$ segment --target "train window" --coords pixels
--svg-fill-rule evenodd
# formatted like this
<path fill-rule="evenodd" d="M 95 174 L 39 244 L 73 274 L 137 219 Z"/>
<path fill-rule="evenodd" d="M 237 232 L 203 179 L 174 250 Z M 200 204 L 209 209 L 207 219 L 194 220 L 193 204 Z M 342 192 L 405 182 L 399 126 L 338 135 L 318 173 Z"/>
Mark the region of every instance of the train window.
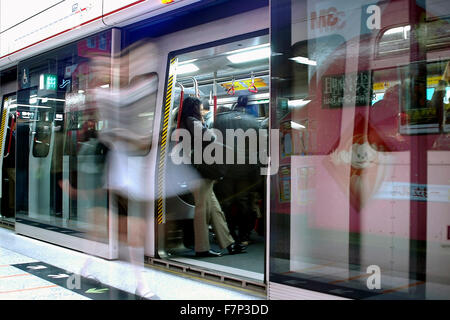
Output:
<path fill-rule="evenodd" d="M 387 28 L 382 34 L 378 41 L 377 50 L 377 56 L 380 58 L 398 55 L 408 55 L 410 51 L 411 41 L 411 25 L 404 25 L 402 26 L 396 26 Z M 424 38 L 421 40 L 426 46 L 428 51 L 441 49 L 445 49 L 450 43 L 450 21 L 449 17 L 435 20 L 427 21 L 425 25 L 413 31 L 420 34 L 418 36 Z"/>
<path fill-rule="evenodd" d="M 409 52 L 410 44 L 410 36 L 411 28 L 410 24 L 405 26 L 401 26 L 390 28 L 383 33 L 380 39 L 378 46 L 378 54 L 380 57 L 388 55 L 399 54 L 404 54 Z"/>
<path fill-rule="evenodd" d="M 299 288 L 355 299 L 445 299 L 450 295 L 449 276 L 450 259 L 446 248 L 448 241 L 445 231 L 450 223 L 448 165 L 450 148 L 449 123 L 450 55 L 448 1 L 428 0 L 419 2 L 404 0 L 383 1 L 373 4 L 363 1 L 335 1 L 331 7 L 330 1 L 280 0 L 271 2 L 271 43 L 277 54 L 271 58 L 272 128 L 280 131 L 280 169 L 271 179 L 270 282 L 291 286 L 289 293 Z M 316 44 L 326 38 L 322 46 Z"/>

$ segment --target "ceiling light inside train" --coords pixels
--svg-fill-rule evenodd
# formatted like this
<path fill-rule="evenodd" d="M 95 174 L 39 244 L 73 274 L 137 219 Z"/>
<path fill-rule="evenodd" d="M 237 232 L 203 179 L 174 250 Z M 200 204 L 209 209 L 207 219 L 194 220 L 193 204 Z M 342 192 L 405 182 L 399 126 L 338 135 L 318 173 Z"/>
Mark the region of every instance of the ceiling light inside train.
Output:
<path fill-rule="evenodd" d="M 180 64 L 177 68 L 177 74 L 183 74 L 195 72 L 199 70 L 199 69 L 196 65 L 191 63 L 186 63 L 188 64 Z"/>
<path fill-rule="evenodd" d="M 38 99 L 42 101 L 42 103 L 45 103 L 49 101 L 53 101 L 64 102 L 67 100 L 63 99 L 53 98 L 45 97 L 39 97 L 35 98 Z"/>
<path fill-rule="evenodd" d="M 199 59 L 189 59 L 191 60 L 182 61 L 178 63 L 179 67 L 181 65 L 188 64 L 192 63 L 198 60 Z"/>
<path fill-rule="evenodd" d="M 269 58 L 270 56 L 271 51 L 270 47 L 266 46 L 266 47 L 255 49 L 233 54 L 228 56 L 227 55 L 227 59 L 236 64 L 241 63 L 260 60 Z"/>
<path fill-rule="evenodd" d="M 310 58 L 303 57 L 297 56 L 299 57 L 294 57 L 289 59 L 292 60 L 298 63 L 303 64 L 315 66 L 317 65 L 317 62 L 313 60 L 308 59 Z"/>
<path fill-rule="evenodd" d="M 217 100 L 217 103 L 222 105 L 225 104 L 232 104 L 238 101 L 236 97 L 231 97 L 229 98 L 222 98 Z M 262 93 L 258 94 L 256 94 L 249 96 L 253 102 L 255 100 L 265 99 L 269 99 L 270 95 L 269 93 Z"/>

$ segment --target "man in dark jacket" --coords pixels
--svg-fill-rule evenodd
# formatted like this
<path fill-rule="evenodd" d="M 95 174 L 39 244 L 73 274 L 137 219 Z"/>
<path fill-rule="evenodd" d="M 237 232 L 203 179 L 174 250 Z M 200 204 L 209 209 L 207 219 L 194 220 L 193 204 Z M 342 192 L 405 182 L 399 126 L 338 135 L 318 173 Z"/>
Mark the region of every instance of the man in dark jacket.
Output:
<path fill-rule="evenodd" d="M 255 226 L 256 218 L 260 217 L 259 209 L 257 203 L 262 193 L 263 184 L 259 164 L 250 164 L 250 150 L 249 141 L 245 143 L 245 150 L 239 150 L 240 145 L 236 143 L 237 138 L 234 136 L 234 155 L 235 163 L 238 154 L 245 154 L 245 164 L 227 164 L 227 169 L 226 176 L 216 184 L 215 188 L 217 196 L 226 215 L 230 230 L 234 238 L 239 240 L 244 245 L 248 244 L 250 234 Z M 231 141 L 227 141 L 226 130 L 231 129 L 235 130 L 241 129 L 245 132 L 250 129 L 255 131 L 258 136 L 260 124 L 256 117 L 246 113 L 248 98 L 245 96 L 240 96 L 235 106 L 229 111 L 222 112 L 218 113 L 214 122 L 214 128 L 219 130 L 222 134 L 224 139 L 224 144 L 230 146 Z M 253 146 L 255 151 L 258 146 Z"/>

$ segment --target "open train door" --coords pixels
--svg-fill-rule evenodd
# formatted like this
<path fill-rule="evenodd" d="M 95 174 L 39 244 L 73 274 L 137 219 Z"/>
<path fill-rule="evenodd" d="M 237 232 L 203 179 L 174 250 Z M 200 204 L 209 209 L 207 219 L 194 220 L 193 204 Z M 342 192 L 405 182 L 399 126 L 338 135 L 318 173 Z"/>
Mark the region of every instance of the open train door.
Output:
<path fill-rule="evenodd" d="M 265 30 L 234 38 L 227 39 L 220 43 L 205 44 L 202 48 L 190 48 L 169 53 L 168 74 L 161 121 L 162 125 L 159 149 L 156 210 L 158 242 L 157 246 L 159 258 L 164 259 L 165 263 L 177 266 L 184 265 L 183 270 L 202 270 L 201 273 L 240 283 L 245 282 L 245 286 L 252 284 L 256 289 L 264 288 L 265 254 L 264 214 L 265 210 L 265 176 L 260 175 L 260 164 L 255 165 L 249 159 L 259 152 L 249 154 L 251 144 L 267 138 L 261 131 L 266 133 L 269 114 L 269 57 L 270 51 L 269 38 Z M 208 239 L 211 249 L 222 256 L 202 256 L 196 248 L 195 215 L 196 200 L 194 194 L 204 181 L 196 169 L 184 161 L 178 163 L 178 156 L 185 157 L 184 147 L 185 143 L 178 143 L 178 138 L 187 139 L 186 132 L 174 132 L 178 128 L 183 128 L 179 115 L 188 107 L 183 102 L 188 97 L 198 98 L 202 102 L 204 125 L 215 132 L 220 131 L 224 139 L 217 139 L 227 146 L 225 130 L 231 129 L 236 135 L 236 148 L 230 148 L 234 156 L 242 155 L 246 160 L 242 163 L 234 160 L 222 164 L 227 167 L 227 174 L 213 183 L 213 199 L 217 199 L 217 204 L 226 221 L 226 228 L 211 221 L 208 235 Z M 221 228 L 226 229 L 235 242 L 246 246 L 246 252 L 235 255 L 219 242 Z"/>
<path fill-rule="evenodd" d="M 0 154 L 2 155 L 0 158 L 0 166 L 2 169 L 0 172 L 0 177 L 1 181 L 0 186 L 0 196 L 1 200 L 0 211 L 0 219 L 2 223 L 12 226 L 14 224 L 15 214 L 15 161 L 15 140 L 16 132 L 15 128 L 16 118 L 16 95 L 14 94 L 4 95 L 1 110 L 0 135 Z"/>

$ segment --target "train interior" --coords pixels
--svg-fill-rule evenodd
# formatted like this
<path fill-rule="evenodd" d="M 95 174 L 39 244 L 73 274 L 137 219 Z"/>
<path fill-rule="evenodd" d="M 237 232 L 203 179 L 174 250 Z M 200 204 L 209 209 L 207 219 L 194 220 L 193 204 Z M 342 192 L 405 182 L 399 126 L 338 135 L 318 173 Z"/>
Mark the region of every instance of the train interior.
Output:
<path fill-rule="evenodd" d="M 193 223 L 195 203 L 193 196 L 189 190 L 189 182 L 181 179 L 175 182 L 181 187 L 176 195 L 166 199 L 166 219 L 164 248 L 161 248 L 168 259 L 187 264 L 260 281 L 264 281 L 265 257 L 265 237 L 264 233 L 265 215 L 265 177 L 259 174 L 246 178 L 244 182 L 237 182 L 232 176 L 228 170 L 226 176 L 214 184 L 214 192 L 226 217 L 231 234 L 247 247 L 245 253 L 231 255 L 222 248 L 222 257 L 195 257 Z M 249 99 L 244 112 L 256 118 L 262 128 L 267 128 L 269 113 L 269 60 L 270 50 L 268 34 L 251 38 L 183 53 L 176 56 L 178 64 L 171 116 L 171 133 L 177 126 L 177 116 L 181 99 L 191 96 L 197 96 L 202 100 L 204 108 L 209 105 L 210 112 L 204 116 L 210 128 L 214 128 L 214 119 L 234 109 L 240 96 L 245 96 Z M 250 216 L 247 225 L 251 231 L 244 240 L 238 235 L 239 231 L 235 226 L 236 220 L 242 221 Z M 214 229 L 209 230 L 211 249 L 221 251 L 215 238 Z M 246 164 L 233 166 L 245 172 Z M 240 115 L 236 114 L 233 119 L 239 123 Z M 231 192 L 223 191 L 232 186 L 236 187 Z M 166 172 L 166 180 L 170 179 Z"/>

